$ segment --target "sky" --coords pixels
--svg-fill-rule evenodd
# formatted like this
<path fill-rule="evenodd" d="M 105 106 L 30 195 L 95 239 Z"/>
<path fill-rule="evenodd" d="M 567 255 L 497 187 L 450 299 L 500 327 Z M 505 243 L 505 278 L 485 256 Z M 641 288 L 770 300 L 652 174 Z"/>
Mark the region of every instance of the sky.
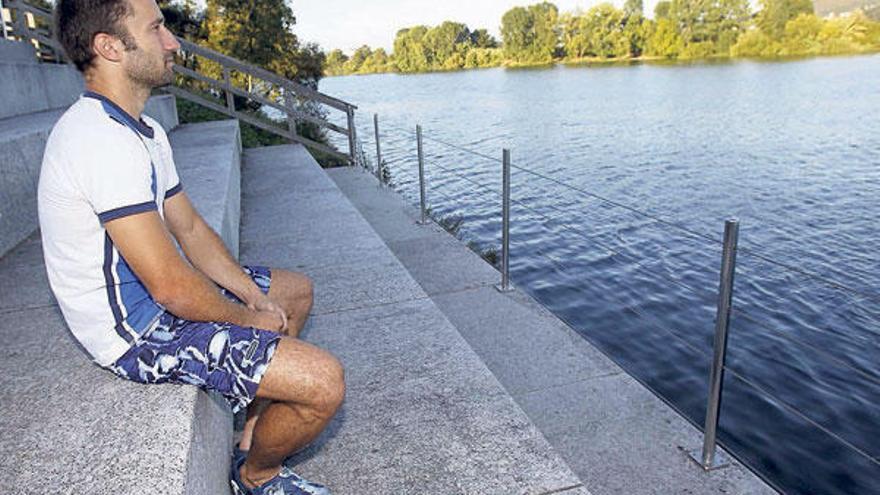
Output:
<path fill-rule="evenodd" d="M 302 41 L 316 42 L 326 51 L 338 48 L 349 54 L 364 43 L 374 48 L 384 47 L 390 54 L 396 32 L 401 28 L 422 24 L 433 26 L 447 20 L 465 23 L 470 29 L 486 28 L 500 40 L 499 27 L 503 14 L 512 7 L 538 3 L 539 0 L 316 0 L 292 0 L 291 4 L 297 21 L 294 31 Z M 563 12 L 571 11 L 579 7 L 586 10 L 602 0 L 554 0 L 554 4 Z M 646 16 L 652 17 L 653 8 L 658 0 L 644 0 Z M 611 0 L 618 7 L 622 7 L 624 0 Z"/>

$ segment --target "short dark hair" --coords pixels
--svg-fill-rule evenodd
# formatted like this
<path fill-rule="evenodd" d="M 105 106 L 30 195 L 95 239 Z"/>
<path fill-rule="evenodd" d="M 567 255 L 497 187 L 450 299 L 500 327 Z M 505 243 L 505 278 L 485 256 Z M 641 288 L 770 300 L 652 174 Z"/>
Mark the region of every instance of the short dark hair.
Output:
<path fill-rule="evenodd" d="M 97 54 L 92 50 L 92 42 L 97 34 L 104 33 L 119 37 L 127 47 L 134 42 L 123 23 L 124 18 L 132 14 L 133 10 L 128 0 L 58 0 L 55 9 L 55 32 L 58 40 L 68 56 L 80 72 L 85 72 L 92 64 Z"/>

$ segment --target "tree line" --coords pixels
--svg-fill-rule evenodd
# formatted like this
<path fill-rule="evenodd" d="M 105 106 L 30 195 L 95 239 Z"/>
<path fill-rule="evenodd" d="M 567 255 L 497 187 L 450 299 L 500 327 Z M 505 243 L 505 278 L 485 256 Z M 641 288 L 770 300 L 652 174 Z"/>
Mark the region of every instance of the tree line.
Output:
<path fill-rule="evenodd" d="M 407 73 L 484 67 L 534 65 L 568 62 L 643 59 L 697 59 L 719 57 L 773 57 L 857 53 L 880 51 L 880 24 L 875 10 L 870 17 L 860 10 L 845 16 L 823 19 L 815 15 L 812 0 L 760 0 L 758 12 L 751 12 L 748 0 L 663 0 L 656 5 L 653 19 L 645 18 L 642 0 L 626 0 L 622 8 L 604 2 L 587 10 L 561 13 L 554 4 L 547 2 L 509 9 L 501 18 L 501 41 L 496 40 L 484 29 L 471 31 L 465 24 L 449 21 L 433 27 L 423 25 L 402 29 L 397 32 L 392 53 L 364 45 L 348 56 L 338 49 L 328 53 L 325 64 L 325 74 L 332 75 L 390 72 Z"/>

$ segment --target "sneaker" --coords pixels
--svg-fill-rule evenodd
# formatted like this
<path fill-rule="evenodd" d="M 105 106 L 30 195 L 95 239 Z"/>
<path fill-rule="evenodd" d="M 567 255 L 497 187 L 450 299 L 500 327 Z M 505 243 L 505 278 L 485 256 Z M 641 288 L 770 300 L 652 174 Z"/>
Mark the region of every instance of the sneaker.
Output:
<path fill-rule="evenodd" d="M 261 485 L 252 489 L 247 489 L 240 476 L 240 469 L 244 462 L 244 455 L 240 461 L 233 463 L 230 479 L 233 495 L 331 495 L 330 489 L 323 485 L 306 481 L 286 466 L 282 466 L 281 472 L 275 477 Z"/>
<path fill-rule="evenodd" d="M 302 478 L 290 468 L 283 465 L 279 475 L 253 490 L 251 495 L 285 495 L 289 494 L 304 495 L 331 495 L 330 490 L 324 485 L 307 481 Z"/>
<path fill-rule="evenodd" d="M 234 455 L 230 475 L 230 483 L 233 495 L 252 495 L 250 490 L 245 485 L 241 479 L 240 473 L 240 469 L 244 462 L 244 455 L 238 460 Z M 234 450 L 238 450 L 237 445 Z"/>

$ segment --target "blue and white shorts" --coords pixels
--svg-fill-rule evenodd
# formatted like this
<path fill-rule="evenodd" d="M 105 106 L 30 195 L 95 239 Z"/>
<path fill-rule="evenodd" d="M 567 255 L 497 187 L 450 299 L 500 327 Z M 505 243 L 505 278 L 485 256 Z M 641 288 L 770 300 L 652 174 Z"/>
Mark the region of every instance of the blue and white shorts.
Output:
<path fill-rule="evenodd" d="M 153 384 L 164 383 L 182 383 L 195 385 L 205 390 L 214 390 L 226 398 L 234 413 L 244 409 L 255 397 L 260 381 L 268 366 L 280 339 L 280 334 L 271 331 L 239 326 L 226 322 L 198 322 L 181 319 L 165 311 L 154 327 L 146 332 L 137 343 L 107 369 L 120 377 L 141 383 Z M 268 293 L 272 275 L 267 267 L 242 267 L 264 293 Z M 236 296 L 224 289 L 223 294 L 235 301 L 240 302 Z"/>

